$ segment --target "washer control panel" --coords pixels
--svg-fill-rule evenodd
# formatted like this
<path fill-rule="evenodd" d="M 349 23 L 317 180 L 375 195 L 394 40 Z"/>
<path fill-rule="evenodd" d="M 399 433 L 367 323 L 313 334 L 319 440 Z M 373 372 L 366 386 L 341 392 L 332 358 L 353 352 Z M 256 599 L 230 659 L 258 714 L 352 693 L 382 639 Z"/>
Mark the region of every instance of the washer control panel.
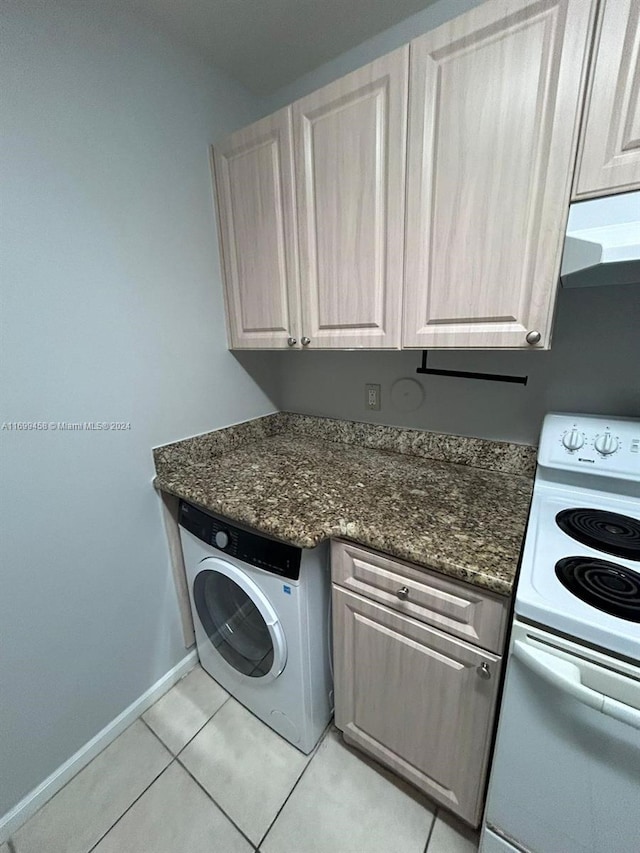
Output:
<path fill-rule="evenodd" d="M 546 467 L 588 472 L 594 474 L 638 481 L 640 490 L 640 420 L 587 415 L 549 414 L 544 421 L 538 453 L 538 464 Z"/>
<path fill-rule="evenodd" d="M 220 551 L 245 563 L 292 580 L 297 580 L 299 577 L 302 549 L 245 529 L 214 515 L 181 499 L 179 510 L 179 524 L 202 541 Z"/>

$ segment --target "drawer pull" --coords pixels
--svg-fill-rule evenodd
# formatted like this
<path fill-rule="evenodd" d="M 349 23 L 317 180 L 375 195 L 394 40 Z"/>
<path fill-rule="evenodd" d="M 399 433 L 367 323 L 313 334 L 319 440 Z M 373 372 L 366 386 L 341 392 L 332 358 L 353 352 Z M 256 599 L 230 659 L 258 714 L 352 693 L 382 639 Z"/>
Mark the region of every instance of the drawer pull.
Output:
<path fill-rule="evenodd" d="M 408 587 L 404 586 L 397 590 L 396 594 L 399 599 L 404 601 L 408 599 L 409 595 L 409 591 Z"/>
<path fill-rule="evenodd" d="M 483 662 L 482 664 L 477 667 L 477 672 L 480 677 L 487 680 L 491 678 L 491 672 L 487 663 Z"/>

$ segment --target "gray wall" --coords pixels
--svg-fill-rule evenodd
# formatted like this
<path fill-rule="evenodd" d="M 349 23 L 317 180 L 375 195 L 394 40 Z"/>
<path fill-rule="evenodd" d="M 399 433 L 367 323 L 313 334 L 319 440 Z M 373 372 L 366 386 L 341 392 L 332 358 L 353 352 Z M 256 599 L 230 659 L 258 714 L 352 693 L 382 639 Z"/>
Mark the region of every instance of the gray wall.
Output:
<path fill-rule="evenodd" d="M 2 482 L 0 632 L 0 817 L 184 656 L 158 500 L 152 486 L 151 446 L 273 411 L 274 405 L 227 351 L 207 151 L 210 142 L 258 116 L 258 103 L 236 84 L 99 1 L 4 0 L 2 7 L 3 232 L 0 423 L 15 421 L 131 421 L 130 432 L 0 432 Z"/>
<path fill-rule="evenodd" d="M 429 367 L 529 376 L 527 386 L 415 374 L 421 358 L 421 352 L 289 352 L 266 354 L 259 361 L 254 354 L 238 355 L 239 359 L 272 394 L 282 409 L 304 413 L 536 444 L 542 419 L 547 411 L 568 411 L 640 417 L 640 284 L 605 288 L 560 290 L 552 349 L 547 352 L 429 352 Z M 424 389 L 424 401 L 417 411 L 400 412 L 390 400 L 392 384 L 399 378 L 415 378 Z M 382 408 L 379 413 L 365 410 L 365 382 L 382 384 Z"/>

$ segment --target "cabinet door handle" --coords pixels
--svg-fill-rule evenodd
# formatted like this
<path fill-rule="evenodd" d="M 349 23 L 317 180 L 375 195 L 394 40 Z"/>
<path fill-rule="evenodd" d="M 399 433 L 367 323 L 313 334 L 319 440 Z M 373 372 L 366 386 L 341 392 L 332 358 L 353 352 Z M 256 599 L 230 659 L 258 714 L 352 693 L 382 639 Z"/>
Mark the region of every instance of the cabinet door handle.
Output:
<path fill-rule="evenodd" d="M 309 337 L 304 336 L 304 337 L 301 338 L 301 342 L 304 347 L 305 345 L 305 347 L 309 345 L 311 341 Z"/>
<path fill-rule="evenodd" d="M 287 342 L 288 346 L 291 347 L 295 346 L 298 340 L 294 337 L 288 337 Z"/>
<path fill-rule="evenodd" d="M 531 345 L 535 345 L 541 340 L 541 336 L 540 332 L 536 330 L 532 330 L 527 333 L 526 338 L 526 342 Z"/>
<path fill-rule="evenodd" d="M 477 674 L 483 679 L 487 680 L 491 678 L 491 672 L 489 666 L 486 662 L 484 662 L 477 667 Z"/>
<path fill-rule="evenodd" d="M 404 586 L 397 590 L 396 594 L 399 599 L 404 601 L 408 599 L 409 595 L 409 591 L 408 587 Z"/>

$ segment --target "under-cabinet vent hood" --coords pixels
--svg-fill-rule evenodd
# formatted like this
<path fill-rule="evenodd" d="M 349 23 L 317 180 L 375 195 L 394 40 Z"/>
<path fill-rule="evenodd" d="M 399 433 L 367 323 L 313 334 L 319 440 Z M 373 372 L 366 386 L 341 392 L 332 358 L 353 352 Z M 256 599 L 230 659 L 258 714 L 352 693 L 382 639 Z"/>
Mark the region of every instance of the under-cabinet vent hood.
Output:
<path fill-rule="evenodd" d="M 567 227 L 561 273 L 561 279 L 563 287 L 580 287 L 640 283 L 640 191 L 575 203 L 571 205 Z"/>

